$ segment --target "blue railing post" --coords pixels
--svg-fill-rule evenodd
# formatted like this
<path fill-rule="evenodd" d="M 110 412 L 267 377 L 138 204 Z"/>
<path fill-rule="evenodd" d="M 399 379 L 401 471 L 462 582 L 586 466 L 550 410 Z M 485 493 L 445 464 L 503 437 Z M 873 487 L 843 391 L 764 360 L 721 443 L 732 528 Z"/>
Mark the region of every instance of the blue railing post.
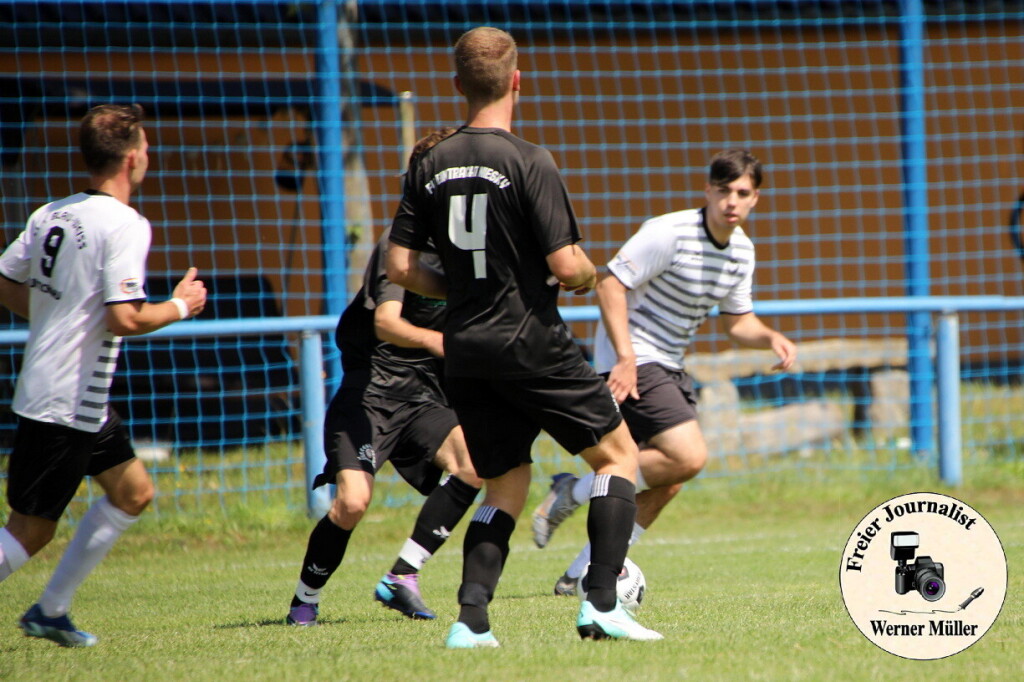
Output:
<path fill-rule="evenodd" d="M 936 335 L 936 354 L 938 397 L 939 465 L 940 478 L 944 483 L 955 486 L 960 485 L 962 481 L 962 453 L 960 387 L 960 351 L 958 314 L 954 311 L 942 313 L 939 318 Z"/>
<path fill-rule="evenodd" d="M 318 4 L 318 30 L 316 56 L 317 83 L 316 116 L 318 172 L 321 212 L 321 225 L 324 283 L 324 313 L 337 319 L 348 302 L 346 281 L 347 265 L 347 251 L 342 123 L 341 52 L 339 45 L 339 0 L 320 0 Z M 333 388 L 339 384 L 341 374 L 340 359 L 334 352 L 327 367 L 327 388 Z"/>
<path fill-rule="evenodd" d="M 901 119 L 903 162 L 904 228 L 906 291 L 909 296 L 928 296 L 930 288 L 928 229 L 927 167 L 923 49 L 924 43 L 924 14 L 921 0 L 901 0 L 900 41 L 901 65 Z M 932 409 L 933 367 L 930 355 L 931 318 L 927 312 L 919 311 L 908 314 L 908 366 L 910 374 L 911 430 L 913 452 L 930 455 L 933 451 L 933 413 Z"/>
<path fill-rule="evenodd" d="M 323 431 L 325 403 L 323 368 L 322 337 L 320 333 L 312 330 L 306 330 L 301 333 L 300 358 L 300 390 L 302 401 L 302 423 L 307 504 L 307 510 L 310 517 L 315 518 L 322 517 L 327 511 L 331 503 L 329 486 L 323 486 L 316 489 L 312 488 L 313 480 L 323 469 L 325 461 Z"/>

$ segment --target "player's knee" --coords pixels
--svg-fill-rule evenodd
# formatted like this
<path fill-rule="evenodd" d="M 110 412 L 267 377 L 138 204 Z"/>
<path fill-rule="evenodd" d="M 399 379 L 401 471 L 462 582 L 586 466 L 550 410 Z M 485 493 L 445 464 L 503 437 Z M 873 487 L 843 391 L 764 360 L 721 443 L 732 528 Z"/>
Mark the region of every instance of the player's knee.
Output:
<path fill-rule="evenodd" d="M 112 498 L 108 495 L 112 505 L 129 516 L 139 516 L 149 505 L 155 497 L 155 489 L 152 481 L 148 480 L 134 485 L 129 489 L 122 491 Z"/>
<path fill-rule="evenodd" d="M 467 448 L 460 427 L 455 427 L 436 454 L 435 463 L 454 477 L 473 487 L 478 488 L 482 487 L 483 482 L 477 475 Z"/>
<path fill-rule="evenodd" d="M 340 497 L 335 498 L 328 513 L 330 520 L 336 525 L 347 530 L 353 529 L 360 521 L 369 507 L 369 498 L 362 496 L 349 496 L 344 498 Z"/>
<path fill-rule="evenodd" d="M 457 471 L 450 472 L 453 477 L 473 488 L 480 489 L 483 485 L 483 480 L 476 475 L 475 471 L 471 466 L 467 469 L 461 469 Z"/>
<path fill-rule="evenodd" d="M 595 471 L 606 470 L 610 468 L 628 471 L 635 470 L 638 464 L 638 450 L 624 422 L 613 431 L 605 435 L 597 445 L 584 451 L 581 455 Z"/>
<path fill-rule="evenodd" d="M 483 481 L 477 475 L 474 467 L 466 451 L 463 456 L 454 456 L 447 459 L 444 464 L 444 469 L 455 478 L 470 486 L 478 489 L 482 487 Z"/>
<path fill-rule="evenodd" d="M 672 478 L 676 484 L 681 484 L 697 476 L 706 464 L 708 455 L 706 447 L 689 447 L 685 451 L 678 453 L 669 456 L 670 466 L 673 473 Z"/>

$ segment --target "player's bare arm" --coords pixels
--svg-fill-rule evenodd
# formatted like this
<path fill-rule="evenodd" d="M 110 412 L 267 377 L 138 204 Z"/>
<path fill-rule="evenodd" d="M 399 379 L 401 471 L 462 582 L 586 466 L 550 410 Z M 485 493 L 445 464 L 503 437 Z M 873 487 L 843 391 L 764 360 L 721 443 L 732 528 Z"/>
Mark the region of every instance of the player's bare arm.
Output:
<path fill-rule="evenodd" d="M 781 333 L 772 329 L 762 322 L 753 312 L 740 315 L 722 314 L 721 319 L 725 330 L 729 337 L 742 346 L 755 349 L 770 349 L 780 358 L 780 362 L 774 365 L 772 369 L 787 371 L 794 363 L 797 355 L 796 345 Z"/>
<path fill-rule="evenodd" d="M 597 275 L 596 268 L 587 256 L 583 249 L 571 243 L 547 255 L 546 260 L 551 272 L 561 284 L 563 290 L 579 295 L 588 293 L 597 285 Z"/>
<path fill-rule="evenodd" d="M 196 279 L 197 269 L 193 267 L 188 270 L 183 278 L 175 287 L 172 299 L 158 303 L 135 301 L 111 304 L 106 309 L 106 323 L 111 332 L 120 336 L 134 336 L 149 333 L 179 320 L 195 316 L 201 312 L 205 306 L 207 291 L 202 281 Z"/>
<path fill-rule="evenodd" d="M 447 299 L 447 281 L 441 273 L 423 264 L 420 260 L 420 252 L 391 242 L 387 248 L 386 265 L 387 277 L 392 282 L 404 288 L 426 297 L 438 299 Z"/>
<path fill-rule="evenodd" d="M 421 348 L 426 350 L 436 357 L 444 357 L 443 346 L 443 336 L 441 332 L 416 326 L 411 323 L 401 316 L 403 305 L 400 301 L 386 301 L 374 310 L 374 326 L 376 335 L 379 340 L 404 348 Z"/>
<path fill-rule="evenodd" d="M 5 277 L 0 276 L 0 304 L 24 319 L 28 319 L 29 315 L 29 291 L 28 287 L 21 283 L 16 282 Z"/>
<path fill-rule="evenodd" d="M 638 399 L 636 358 L 628 328 L 627 288 L 615 275 L 605 275 L 595 288 L 602 317 L 608 337 L 616 353 L 617 362 L 610 372 L 607 383 L 617 402 L 622 403 L 628 398 Z"/>

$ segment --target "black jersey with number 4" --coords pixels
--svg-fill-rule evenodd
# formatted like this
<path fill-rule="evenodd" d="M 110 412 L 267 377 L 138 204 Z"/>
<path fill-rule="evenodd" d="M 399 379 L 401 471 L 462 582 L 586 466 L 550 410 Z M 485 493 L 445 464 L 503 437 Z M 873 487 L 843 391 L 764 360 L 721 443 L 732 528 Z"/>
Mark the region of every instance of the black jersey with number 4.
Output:
<path fill-rule="evenodd" d="M 442 329 L 446 308 L 446 301 L 423 297 L 399 287 L 386 278 L 384 256 L 388 241 L 386 232 L 372 252 L 364 277 L 363 285 L 342 315 L 336 330 L 336 343 L 342 354 L 343 387 L 365 387 L 368 394 L 415 402 L 426 401 L 448 404 L 441 387 L 441 361 L 422 348 L 405 348 L 377 339 L 374 324 L 375 309 L 387 301 L 397 301 L 403 304 L 401 316 L 414 326 L 438 331 Z M 434 254 L 425 254 L 426 261 L 435 267 L 441 267 Z"/>
<path fill-rule="evenodd" d="M 423 250 L 431 239 L 436 246 L 448 281 L 448 316 L 444 330 L 445 366 L 448 376 L 518 378 L 541 376 L 579 361 L 580 354 L 557 310 L 558 288 L 545 259 L 548 254 L 580 240 L 579 230 L 564 183 L 550 152 L 500 129 L 464 127 L 421 156 L 407 174 L 402 199 L 391 229 L 391 241 L 414 250 Z"/>

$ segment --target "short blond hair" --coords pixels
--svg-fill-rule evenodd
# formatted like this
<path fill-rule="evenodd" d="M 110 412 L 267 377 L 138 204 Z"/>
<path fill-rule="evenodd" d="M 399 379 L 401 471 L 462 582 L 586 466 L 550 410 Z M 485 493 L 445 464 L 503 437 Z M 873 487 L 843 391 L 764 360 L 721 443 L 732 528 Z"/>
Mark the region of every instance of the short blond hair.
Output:
<path fill-rule="evenodd" d="M 484 104 L 498 100 L 510 91 L 512 75 L 517 68 L 517 46 L 511 35 L 500 29 L 485 26 L 475 28 L 463 34 L 455 44 L 455 69 L 463 91 L 469 101 Z"/>

